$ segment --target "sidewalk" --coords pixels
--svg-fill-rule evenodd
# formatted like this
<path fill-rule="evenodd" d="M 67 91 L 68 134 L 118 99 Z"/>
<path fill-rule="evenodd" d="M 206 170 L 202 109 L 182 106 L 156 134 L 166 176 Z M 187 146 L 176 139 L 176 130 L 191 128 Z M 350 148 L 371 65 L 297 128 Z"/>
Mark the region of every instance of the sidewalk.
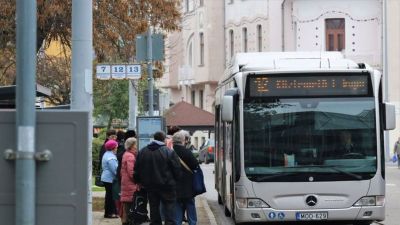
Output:
<path fill-rule="evenodd" d="M 195 200 L 196 204 L 197 217 L 198 219 L 197 225 L 217 225 L 215 218 L 207 202 L 206 198 L 202 195 L 198 196 L 197 196 Z M 92 224 L 95 225 L 121 225 L 121 220 L 119 219 L 107 219 L 103 218 L 104 213 L 103 212 L 103 211 L 96 212 L 94 211 L 92 215 Z M 103 192 L 93 192 L 93 197 L 104 197 L 105 193 Z M 148 225 L 150 223 L 144 223 L 144 225 Z"/>

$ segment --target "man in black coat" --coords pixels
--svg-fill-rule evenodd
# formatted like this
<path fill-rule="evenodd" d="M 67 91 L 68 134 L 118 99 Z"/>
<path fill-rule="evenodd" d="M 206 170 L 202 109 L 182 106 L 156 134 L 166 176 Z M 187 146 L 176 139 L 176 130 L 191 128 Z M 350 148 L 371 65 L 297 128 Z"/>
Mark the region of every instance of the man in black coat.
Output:
<path fill-rule="evenodd" d="M 134 178 L 136 182 L 142 186 L 147 190 L 150 207 L 150 215 L 151 225 L 161 225 L 162 223 L 160 213 L 160 201 L 163 205 L 163 213 L 165 217 L 165 225 L 175 225 L 174 214 L 175 216 L 176 192 L 176 181 L 180 178 L 181 168 L 179 159 L 175 152 L 166 147 L 164 142 L 166 136 L 164 132 L 160 131 L 154 134 L 154 141 L 139 151 L 136 161 L 135 166 Z"/>
<path fill-rule="evenodd" d="M 193 178 L 193 171 L 199 166 L 198 162 L 190 150 L 185 146 L 187 139 L 191 137 L 187 131 L 181 130 L 174 134 L 172 138 L 173 142 L 173 148 L 177 155 L 179 156 L 181 164 L 181 172 L 182 176 L 178 179 L 177 184 L 177 200 L 175 218 L 176 224 L 182 224 L 183 216 L 184 212 L 187 211 L 187 219 L 189 225 L 195 225 L 197 222 L 197 215 L 195 205 L 192 182 Z"/>

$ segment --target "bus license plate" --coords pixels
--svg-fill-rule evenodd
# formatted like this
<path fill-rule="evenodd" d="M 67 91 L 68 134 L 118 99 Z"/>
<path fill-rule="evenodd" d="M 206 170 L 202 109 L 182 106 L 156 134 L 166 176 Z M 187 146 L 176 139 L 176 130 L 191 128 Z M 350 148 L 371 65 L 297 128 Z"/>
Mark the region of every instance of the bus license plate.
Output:
<path fill-rule="evenodd" d="M 299 220 L 327 220 L 328 218 L 328 212 L 297 212 L 296 215 L 296 219 Z"/>

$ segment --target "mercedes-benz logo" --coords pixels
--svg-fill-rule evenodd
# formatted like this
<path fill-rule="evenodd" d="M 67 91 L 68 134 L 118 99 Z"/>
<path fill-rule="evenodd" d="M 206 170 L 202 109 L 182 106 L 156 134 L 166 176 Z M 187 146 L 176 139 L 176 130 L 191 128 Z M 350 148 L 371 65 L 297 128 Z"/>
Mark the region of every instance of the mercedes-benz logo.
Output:
<path fill-rule="evenodd" d="M 308 196 L 307 196 L 305 201 L 308 206 L 315 206 L 317 204 L 317 200 L 316 196 L 312 195 Z"/>

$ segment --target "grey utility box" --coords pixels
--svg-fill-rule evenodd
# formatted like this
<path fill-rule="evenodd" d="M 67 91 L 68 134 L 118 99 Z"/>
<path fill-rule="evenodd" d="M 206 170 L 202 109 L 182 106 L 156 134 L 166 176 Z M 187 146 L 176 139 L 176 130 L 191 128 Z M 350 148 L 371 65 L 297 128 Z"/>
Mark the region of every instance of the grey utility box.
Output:
<path fill-rule="evenodd" d="M 88 113 L 84 112 L 64 111 L 59 110 L 55 111 L 37 111 L 36 139 L 36 152 L 40 152 L 47 149 L 51 151 L 52 155 L 51 159 L 46 162 L 37 162 L 36 171 L 36 217 L 36 224 L 41 225 L 82 225 L 87 224 L 88 214 L 88 144 Z M 0 151 L 1 155 L 0 162 L 0 175 L 1 179 L 0 192 L 0 224 L 9 225 L 15 224 L 15 161 L 6 160 L 3 156 L 4 150 L 9 149 L 16 150 L 16 130 L 15 126 L 16 120 L 14 109 L 9 111 L 0 111 Z"/>

